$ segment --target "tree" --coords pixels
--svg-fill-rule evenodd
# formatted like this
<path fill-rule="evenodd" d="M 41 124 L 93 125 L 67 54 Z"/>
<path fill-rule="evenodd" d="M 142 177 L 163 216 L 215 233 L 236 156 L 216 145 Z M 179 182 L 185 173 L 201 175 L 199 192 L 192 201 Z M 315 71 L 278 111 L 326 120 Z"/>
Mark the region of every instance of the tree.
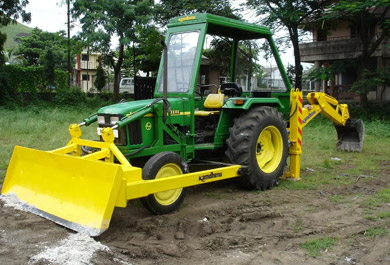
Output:
<path fill-rule="evenodd" d="M 233 13 L 238 10 L 232 8 L 230 4 L 230 0 L 211 0 L 207 1 L 201 0 L 183 0 L 179 1 L 175 0 L 161 0 L 159 4 L 156 5 L 156 19 L 160 24 L 164 25 L 168 24 L 169 20 L 174 17 L 181 16 L 192 13 L 196 12 L 213 14 L 231 18 L 239 19 L 239 17 Z"/>
<path fill-rule="evenodd" d="M 17 55 L 15 51 L 17 49 L 8 49 L 10 50 L 5 50 L 3 51 L 4 59 L 5 64 L 15 64 L 19 65 L 24 64 L 25 60 L 23 56 L 19 55 Z"/>
<path fill-rule="evenodd" d="M 382 68 L 384 69 L 379 69 L 375 71 L 371 71 L 365 68 L 362 74 L 361 79 L 353 83 L 352 88 L 360 93 L 362 93 L 366 94 L 370 91 L 377 89 L 380 85 L 382 87 L 381 94 L 385 93 L 383 88 L 390 83 L 390 69 L 388 68 Z"/>
<path fill-rule="evenodd" d="M 73 18 L 80 19 L 82 26 L 82 32 L 79 33 L 79 37 L 91 46 L 103 53 L 107 58 L 114 70 L 114 87 L 113 100 L 118 100 L 119 91 L 120 71 L 123 63 L 125 47 L 129 45 L 132 41 L 137 41 L 137 33 L 140 26 L 148 23 L 151 17 L 152 11 L 152 1 L 148 0 L 102 0 L 98 1 L 82 0 L 75 0 L 71 11 Z M 118 53 L 111 52 L 110 48 L 113 42 L 114 34 L 119 38 Z"/>
<path fill-rule="evenodd" d="M 56 74 L 55 73 L 55 63 L 53 51 L 50 48 L 46 50 L 45 55 L 43 59 L 44 67 L 44 76 L 50 90 L 51 89 L 55 87 Z"/>
<path fill-rule="evenodd" d="M 162 51 L 162 47 L 161 43 L 164 39 L 164 37 L 157 28 L 156 26 L 152 25 L 148 25 L 140 28 L 138 32 L 138 38 L 137 43 L 133 42 L 133 45 L 128 47 L 125 51 L 123 65 L 121 73 L 127 76 L 135 76 L 139 70 L 145 72 L 148 76 L 153 75 L 154 77 L 157 73 L 159 68 Z"/>
<path fill-rule="evenodd" d="M 96 74 L 96 78 L 94 84 L 98 91 L 101 92 L 104 87 L 106 84 L 106 76 L 102 66 L 102 61 L 99 57 L 99 63 Z"/>
<path fill-rule="evenodd" d="M 48 50 L 51 50 L 52 55 L 55 66 L 55 69 L 67 70 L 67 40 L 65 31 L 61 31 L 54 33 L 42 31 L 41 29 L 35 28 L 32 32 L 31 36 L 24 37 L 18 38 L 22 43 L 18 47 L 16 54 L 22 55 L 26 59 L 25 66 L 33 66 L 44 65 L 44 59 L 46 54 Z M 77 45 L 75 40 L 72 40 L 72 47 L 75 47 L 72 51 L 73 59 L 80 50 Z"/>
<path fill-rule="evenodd" d="M 136 55 L 135 60 L 139 69 L 147 73 L 148 77 L 150 72 L 155 73 L 157 72 L 159 67 L 162 50 L 162 46 L 160 42 L 164 40 L 164 36 L 160 33 L 156 27 L 152 26 L 152 27 L 143 28 L 140 32 L 140 40 L 136 48 L 135 53 Z"/>
<path fill-rule="evenodd" d="M 26 13 L 24 9 L 28 3 L 28 0 L 4 0 L 0 2 L 0 27 L 2 26 L 6 26 L 12 22 L 16 22 L 16 21 L 20 16 L 24 22 L 27 22 L 31 20 L 31 15 L 30 13 Z M 4 34 L 0 32 L 0 52 L 2 52 L 7 37 L 6 34 Z M 0 64 L 0 68 L 4 63 L 4 59 L 2 54 L 1 53 Z"/>
<path fill-rule="evenodd" d="M 366 0 L 362 1 L 354 0 L 344 0 L 342 1 L 338 1 L 333 4 L 326 15 L 322 16 L 319 20 L 326 21 L 343 20 L 349 21 L 350 25 L 356 28 L 362 47 L 361 53 L 358 59 L 358 69 L 357 73 L 359 82 L 364 79 L 370 74 L 363 74 L 375 71 L 375 63 L 371 60 L 374 53 L 386 37 L 388 37 L 390 32 L 390 18 L 388 15 L 390 8 L 390 1 L 386 0 Z M 359 85 L 354 86 L 360 95 L 360 102 L 362 107 L 365 108 L 368 102 L 367 96 L 368 90 Z M 358 84 L 364 83 L 363 81 Z"/>
<path fill-rule="evenodd" d="M 300 88 L 302 87 L 302 78 L 303 68 L 301 64 L 299 45 L 300 32 L 304 25 L 309 22 L 309 18 L 313 17 L 317 17 L 323 12 L 325 7 L 332 1 L 330 0 L 311 0 L 307 1 L 295 0 L 247 0 L 247 7 L 254 9 L 257 15 L 261 17 L 260 22 L 269 27 L 275 32 L 277 32 L 281 29 L 287 29 L 290 38 L 285 38 L 283 37 L 276 40 L 277 43 L 283 43 L 289 45 L 290 41 L 293 47 L 295 63 L 295 87 Z"/>

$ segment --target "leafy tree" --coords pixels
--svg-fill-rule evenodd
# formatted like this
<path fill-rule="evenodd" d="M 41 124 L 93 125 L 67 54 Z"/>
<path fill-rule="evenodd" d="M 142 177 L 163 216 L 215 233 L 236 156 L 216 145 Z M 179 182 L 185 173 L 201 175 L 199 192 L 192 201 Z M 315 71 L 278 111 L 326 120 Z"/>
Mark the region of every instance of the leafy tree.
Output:
<path fill-rule="evenodd" d="M 380 86 L 384 87 L 386 85 L 390 83 L 390 69 L 388 68 L 383 68 L 385 69 L 380 69 L 375 71 L 371 71 L 367 69 L 364 69 L 361 78 L 352 85 L 352 89 L 356 90 L 358 94 L 359 93 L 363 93 L 366 94 L 370 91 L 375 90 Z M 381 93 L 384 93 L 384 89 L 382 89 Z"/>
<path fill-rule="evenodd" d="M 204 55 L 211 60 L 210 61 L 210 62 L 212 66 L 217 67 L 220 69 L 220 75 L 224 76 L 228 76 L 229 75 L 230 67 L 231 59 L 230 61 L 230 56 L 226 56 L 231 54 L 231 51 L 232 47 L 231 43 L 228 39 L 222 38 L 215 38 L 211 41 L 210 46 L 210 48 L 209 48 L 204 51 Z"/>
<path fill-rule="evenodd" d="M 236 67 L 236 77 L 241 77 L 243 78 L 255 75 L 259 78 L 263 75 L 263 70 L 258 63 L 256 63 L 260 54 L 260 48 L 255 41 L 241 41 L 238 46 Z M 232 47 L 232 42 L 225 38 L 214 38 L 210 44 L 210 48 L 204 51 L 205 56 L 210 59 L 210 64 L 220 69 L 220 74 L 224 76 L 229 76 L 231 60 L 230 56 Z M 248 81 L 250 80 L 248 77 Z"/>
<path fill-rule="evenodd" d="M 161 0 L 159 4 L 156 5 L 156 19 L 160 24 L 164 25 L 168 24 L 169 20 L 174 17 L 180 16 L 196 12 L 213 14 L 231 18 L 238 19 L 239 17 L 233 13 L 238 10 L 236 10 L 231 7 L 230 0 L 211 0 L 207 1 L 201 0 L 183 0 L 179 1 L 175 0 Z"/>
<path fill-rule="evenodd" d="M 30 13 L 26 13 L 24 9 L 28 3 L 28 0 L 4 0 L 0 2 L 0 27 L 2 26 L 6 26 L 12 22 L 16 22 L 16 21 L 20 16 L 24 22 L 27 22 L 31 20 L 31 15 Z M 7 37 L 6 34 L 0 32 L 0 51 L 2 52 Z M 0 68 L 4 63 L 4 59 L 2 55 L 1 54 L 0 63 Z"/>
<path fill-rule="evenodd" d="M 99 60 L 99 63 L 96 74 L 96 78 L 94 84 L 98 91 L 101 92 L 104 87 L 106 84 L 106 76 L 102 66 L 102 62 L 103 61 Z"/>
<path fill-rule="evenodd" d="M 160 42 L 164 40 L 164 36 L 160 33 L 156 27 L 148 27 L 140 30 L 140 40 L 136 48 L 136 62 L 139 69 L 145 72 L 149 75 L 150 72 L 155 73 L 158 71 L 161 56 L 162 52 L 162 46 Z"/>
<path fill-rule="evenodd" d="M 295 65 L 295 87 L 300 88 L 302 87 L 302 78 L 303 68 L 301 64 L 299 45 L 300 34 L 300 30 L 309 20 L 308 18 L 319 16 L 323 12 L 325 7 L 332 1 L 330 0 L 311 0 L 307 1 L 297 0 L 247 0 L 246 5 L 250 8 L 256 10 L 256 14 L 261 17 L 260 22 L 269 27 L 276 32 L 282 29 L 287 29 L 289 36 L 289 38 L 282 37 L 275 41 L 280 44 L 288 44 L 291 42 L 294 51 Z"/>
<path fill-rule="evenodd" d="M 35 28 L 32 32 L 31 36 L 23 37 L 19 38 L 22 43 L 18 47 L 17 54 L 22 55 L 26 60 L 25 64 L 28 66 L 33 66 L 44 65 L 44 60 L 45 56 L 50 49 L 51 51 L 55 67 L 56 69 L 67 70 L 67 39 L 65 31 L 61 31 L 54 33 L 42 31 L 41 29 Z M 71 58 L 74 58 L 77 53 L 79 53 L 80 49 L 76 44 L 76 40 L 72 40 L 72 47 L 74 47 Z"/>
<path fill-rule="evenodd" d="M 15 49 L 9 49 L 11 50 L 7 50 L 3 51 L 4 58 L 5 62 L 5 64 L 16 64 L 21 65 L 19 64 L 24 64 L 25 60 L 23 56 L 19 55 L 16 54 Z"/>
<path fill-rule="evenodd" d="M 123 65 L 121 73 L 127 76 L 133 76 L 137 74 L 138 70 L 145 72 L 149 77 L 151 73 L 154 77 L 158 71 L 162 52 L 162 48 L 161 41 L 164 40 L 164 37 L 156 27 L 152 25 L 148 25 L 145 27 L 141 27 L 138 32 L 139 34 L 137 42 L 133 42 L 133 45 L 128 47 L 125 51 Z"/>
<path fill-rule="evenodd" d="M 47 49 L 44 58 L 43 56 L 44 68 L 44 77 L 47 82 L 49 88 L 54 88 L 55 84 L 56 77 L 55 70 L 55 64 L 54 55 L 51 49 Z"/>
<path fill-rule="evenodd" d="M 356 27 L 362 47 L 361 53 L 359 57 L 358 68 L 358 80 L 367 80 L 367 73 L 374 72 L 375 65 L 372 61 L 372 57 L 374 53 L 386 37 L 388 37 L 390 32 L 390 18 L 388 15 L 390 8 L 390 1 L 386 0 L 366 0 L 362 1 L 354 0 L 345 0 L 341 1 L 336 1 L 331 7 L 327 14 L 320 18 L 320 20 L 325 21 L 343 20 L 349 22 L 351 26 Z M 360 85 L 355 85 L 354 87 L 360 95 L 360 102 L 362 107 L 365 108 L 368 102 L 367 96 L 368 90 Z M 363 81 L 358 84 L 366 82 Z"/>
<path fill-rule="evenodd" d="M 31 14 L 24 11 L 24 9 L 29 2 L 26 0 L 4 0 L 0 2 L 0 104 L 8 100 L 14 92 L 8 80 L 9 76 L 4 71 L 4 65 L 5 61 L 3 53 L 4 45 L 7 38 L 6 34 L 1 32 L 1 27 L 10 24 L 11 22 L 15 22 L 20 16 L 24 22 L 31 21 Z"/>
<path fill-rule="evenodd" d="M 136 41 L 139 27 L 148 23 L 152 10 L 152 1 L 148 0 L 102 0 L 98 1 L 82 0 L 75 0 L 71 11 L 74 18 L 79 19 L 82 25 L 82 32 L 80 32 L 79 37 L 91 46 L 105 54 L 106 58 L 110 63 L 114 70 L 114 88 L 113 99 L 118 100 L 119 91 L 120 71 L 123 63 L 125 47 L 129 45 L 132 41 Z M 110 51 L 114 35 L 118 37 L 119 41 L 118 52 L 116 53 Z"/>

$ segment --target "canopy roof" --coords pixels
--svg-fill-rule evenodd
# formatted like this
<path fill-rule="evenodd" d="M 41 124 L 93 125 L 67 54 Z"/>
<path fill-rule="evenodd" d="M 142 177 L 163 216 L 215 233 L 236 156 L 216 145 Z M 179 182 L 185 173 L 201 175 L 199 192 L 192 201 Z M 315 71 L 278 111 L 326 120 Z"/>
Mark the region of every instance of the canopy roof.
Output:
<path fill-rule="evenodd" d="M 270 29 L 266 27 L 237 20 L 232 19 L 210 14 L 202 13 L 195 13 L 190 15 L 178 17 L 171 19 L 168 27 L 174 27 L 204 23 L 208 23 L 207 32 L 208 34 L 221 36 L 243 40 L 246 39 L 255 39 L 267 37 L 272 35 Z"/>

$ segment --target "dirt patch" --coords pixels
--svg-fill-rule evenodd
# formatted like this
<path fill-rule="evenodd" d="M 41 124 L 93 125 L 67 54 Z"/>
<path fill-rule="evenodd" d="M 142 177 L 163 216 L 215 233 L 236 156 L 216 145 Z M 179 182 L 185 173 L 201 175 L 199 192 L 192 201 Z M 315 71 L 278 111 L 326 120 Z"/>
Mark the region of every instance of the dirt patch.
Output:
<path fill-rule="evenodd" d="M 390 264 L 389 218 L 370 220 L 367 216 L 374 216 L 380 212 L 390 212 L 390 205 L 385 203 L 373 210 L 366 209 L 363 202 L 388 185 L 387 174 L 390 164 L 385 163 L 383 173 L 378 177 L 355 180 L 354 184 L 334 186 L 320 190 L 284 190 L 276 189 L 260 193 L 243 191 L 236 188 L 233 181 L 229 181 L 190 188 L 186 199 L 178 212 L 162 216 L 151 215 L 138 201 L 131 201 L 127 208 L 116 208 L 108 231 L 94 239 L 82 239 L 90 244 L 101 247 L 89 252 L 88 261 L 80 264 L 132 264 L 136 265 L 163 264 L 223 264 L 227 265 L 246 264 Z M 7 206 L 0 199 L 0 263 L 12 265 L 21 264 L 64 264 L 63 260 L 34 258 L 48 250 L 58 248 L 77 234 L 42 218 Z M 323 249 L 315 259 L 302 249 L 301 244 L 309 240 L 324 237 L 336 238 L 336 244 L 330 249 Z M 383 228 L 384 234 L 373 237 L 367 236 L 367 230 L 378 227 Z"/>

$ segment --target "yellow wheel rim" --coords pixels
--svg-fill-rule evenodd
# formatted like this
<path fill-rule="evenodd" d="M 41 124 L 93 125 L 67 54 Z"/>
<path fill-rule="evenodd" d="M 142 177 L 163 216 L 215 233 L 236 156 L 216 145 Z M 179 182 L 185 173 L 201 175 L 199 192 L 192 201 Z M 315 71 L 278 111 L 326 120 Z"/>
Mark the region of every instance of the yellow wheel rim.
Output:
<path fill-rule="evenodd" d="M 162 192 L 155 193 L 154 196 L 157 202 L 162 205 L 170 205 L 176 201 L 179 197 L 182 192 L 182 188 L 178 189 L 175 189 Z M 173 163 L 169 163 L 160 168 L 155 178 L 156 179 L 173 176 L 183 174 L 182 169 L 177 165 Z"/>
<path fill-rule="evenodd" d="M 256 158 L 259 166 L 262 171 L 266 173 L 270 173 L 277 169 L 280 163 L 283 153 L 283 142 L 281 134 L 279 130 L 274 126 L 268 126 L 262 130 L 258 138 L 256 148 Z"/>

